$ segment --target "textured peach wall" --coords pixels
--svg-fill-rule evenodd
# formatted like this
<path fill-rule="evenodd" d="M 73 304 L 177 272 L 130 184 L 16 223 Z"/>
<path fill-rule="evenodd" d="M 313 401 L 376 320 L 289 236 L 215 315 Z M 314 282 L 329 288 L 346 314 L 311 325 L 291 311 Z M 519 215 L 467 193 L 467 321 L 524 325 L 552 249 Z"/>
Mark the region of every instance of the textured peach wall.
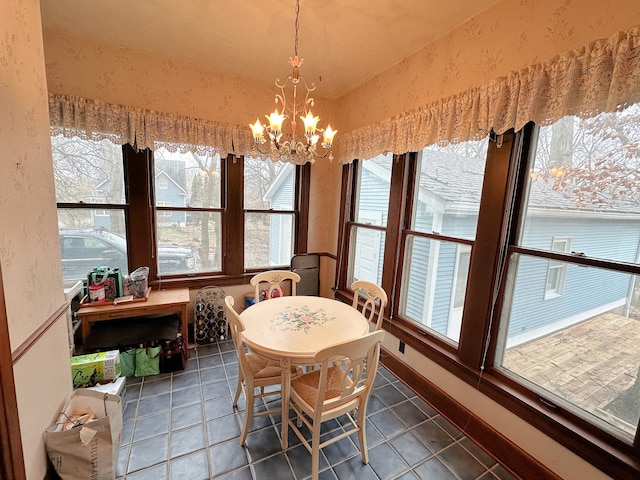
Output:
<path fill-rule="evenodd" d="M 42 326 L 56 310 L 64 304 L 49 132 L 47 97 L 39 4 L 38 0 L 8 0 L 0 3 L 0 153 L 3 168 L 0 180 L 0 258 L 12 352 Z M 71 386 L 67 324 L 64 317 L 47 330 L 14 366 L 14 377 L 27 479 L 45 478 L 46 458 L 42 436 L 55 417 Z"/>
<path fill-rule="evenodd" d="M 337 101 L 337 125 L 345 132 L 367 124 L 374 124 L 384 119 L 441 98 L 445 98 L 538 62 L 551 59 L 559 53 L 579 48 L 593 40 L 607 37 L 619 31 L 624 31 L 640 23 L 640 3 L 636 0 L 502 0 L 443 37 Z"/>
<path fill-rule="evenodd" d="M 264 115 L 273 111 L 276 88 L 273 83 L 265 85 L 240 78 L 221 75 L 192 64 L 155 56 L 120 45 L 107 44 L 91 38 L 74 36 L 64 32 L 44 30 L 44 37 L 48 88 L 51 93 L 69 94 L 102 101 L 108 103 L 135 106 L 141 108 L 247 126 L 259 116 L 264 123 Z M 323 125 L 333 114 L 333 104 L 318 95 L 313 113 L 323 118 Z M 290 68 L 285 62 L 282 71 L 282 79 L 290 73 Z"/>

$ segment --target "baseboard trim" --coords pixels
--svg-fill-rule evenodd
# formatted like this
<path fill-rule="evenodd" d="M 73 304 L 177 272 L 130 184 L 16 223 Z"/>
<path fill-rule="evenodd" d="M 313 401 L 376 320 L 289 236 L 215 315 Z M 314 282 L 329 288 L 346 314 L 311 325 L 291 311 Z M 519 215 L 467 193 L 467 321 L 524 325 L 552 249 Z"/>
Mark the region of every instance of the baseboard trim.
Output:
<path fill-rule="evenodd" d="M 538 480 L 563 480 L 553 472 L 477 416 L 415 370 L 384 349 L 381 355 L 381 363 L 390 370 L 402 381 L 432 406 L 444 417 L 512 473 L 520 478 L 534 478 Z"/>

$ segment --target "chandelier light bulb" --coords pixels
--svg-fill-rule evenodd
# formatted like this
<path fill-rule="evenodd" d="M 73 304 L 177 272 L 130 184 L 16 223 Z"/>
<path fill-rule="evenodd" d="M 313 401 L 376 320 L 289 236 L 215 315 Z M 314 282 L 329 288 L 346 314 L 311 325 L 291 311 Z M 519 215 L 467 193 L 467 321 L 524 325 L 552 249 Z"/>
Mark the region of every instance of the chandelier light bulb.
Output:
<path fill-rule="evenodd" d="M 277 109 L 269 115 L 265 117 L 269 120 L 269 128 L 274 135 L 278 136 L 282 130 L 282 126 L 285 116 L 284 114 L 279 113 Z"/>
<path fill-rule="evenodd" d="M 318 120 L 320 120 L 318 116 L 314 117 L 311 111 L 309 109 L 306 116 L 299 118 L 304 122 L 305 128 L 305 133 L 308 137 L 314 134 L 317 127 Z"/>
<path fill-rule="evenodd" d="M 256 123 L 254 124 L 250 124 L 250 127 L 252 131 L 254 141 L 258 142 L 262 140 L 263 138 L 263 134 L 264 128 L 260 123 L 259 119 L 256 119 Z"/>
<path fill-rule="evenodd" d="M 337 133 L 337 130 L 334 131 L 329 124 L 323 134 L 323 145 L 327 148 L 331 148 L 335 134 Z"/>

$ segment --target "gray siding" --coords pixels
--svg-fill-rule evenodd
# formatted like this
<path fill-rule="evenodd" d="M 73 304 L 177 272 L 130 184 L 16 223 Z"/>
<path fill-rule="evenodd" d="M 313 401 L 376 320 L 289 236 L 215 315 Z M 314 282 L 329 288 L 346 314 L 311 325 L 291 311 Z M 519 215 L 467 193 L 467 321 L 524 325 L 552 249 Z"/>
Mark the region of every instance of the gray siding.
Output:
<path fill-rule="evenodd" d="M 166 174 L 162 173 L 156 176 L 155 183 L 156 202 L 169 202 L 171 207 L 186 207 L 186 195 Z M 158 216 L 158 221 L 164 223 L 182 223 L 186 222 L 186 212 L 171 212 L 171 216 Z M 159 188 L 159 181 L 164 179 L 167 183 L 167 188 L 163 189 Z"/>
<path fill-rule="evenodd" d="M 269 235 L 269 261 L 271 266 L 276 266 L 289 265 L 291 258 L 281 258 L 281 240 L 282 216 L 278 215 L 269 215 L 270 220 Z M 276 210 L 293 210 L 294 206 L 292 202 L 294 195 L 294 183 L 293 181 L 295 169 L 288 169 L 286 178 L 272 196 L 270 207 Z"/>
<path fill-rule="evenodd" d="M 365 161 L 360 180 L 360 202 L 358 206 L 358 216 L 357 221 L 372 224 L 386 226 L 388 218 L 389 188 L 389 184 L 367 168 L 367 164 Z M 382 274 L 385 240 L 385 235 L 382 233 L 378 248 L 378 262 L 376 270 L 373 274 L 377 280 L 381 279 Z"/>
<path fill-rule="evenodd" d="M 428 239 L 416 237 L 413 242 L 412 254 L 409 265 L 410 273 L 408 279 L 407 292 L 406 315 L 415 320 L 426 325 L 430 323 L 431 328 L 444 335 L 446 335 L 452 299 L 458 245 L 453 243 L 432 241 Z M 475 234 L 477 215 L 444 216 L 442 223 L 442 230 L 448 235 L 466 238 L 473 238 Z M 428 317 L 429 313 L 423 310 L 427 285 L 428 271 L 430 267 L 428 263 L 431 248 L 436 248 L 436 242 L 439 249 L 437 261 L 437 268 L 430 320 Z M 424 215 L 416 218 L 416 230 L 430 231 L 432 215 Z"/>
<path fill-rule="evenodd" d="M 509 336 L 519 334 L 552 324 L 569 317 L 578 317 L 582 314 L 587 317 L 590 311 L 616 301 L 625 301 L 630 287 L 631 276 L 597 268 L 588 268 L 567 264 L 564 288 L 561 295 L 545 299 L 545 291 L 549 260 L 522 256 L 518 260 L 518 273 L 515 284 L 508 332 Z M 640 221 L 617 221 L 597 219 L 553 219 L 532 217 L 525 232 L 523 244 L 531 248 L 550 249 L 554 235 L 572 237 L 571 250 L 584 253 L 588 256 L 636 262 L 634 252 L 637 252 L 640 232 Z"/>

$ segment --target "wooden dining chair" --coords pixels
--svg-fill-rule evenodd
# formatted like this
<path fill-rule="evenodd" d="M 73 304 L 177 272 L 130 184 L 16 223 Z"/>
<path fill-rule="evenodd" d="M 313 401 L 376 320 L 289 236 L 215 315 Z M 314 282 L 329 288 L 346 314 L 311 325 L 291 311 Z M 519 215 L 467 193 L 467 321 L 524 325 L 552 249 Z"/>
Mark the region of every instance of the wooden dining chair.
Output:
<path fill-rule="evenodd" d="M 257 303 L 260 301 L 260 297 L 261 287 L 268 285 L 264 299 L 273 298 L 279 296 L 284 296 L 284 292 L 282 288 L 282 282 L 287 281 L 291 281 L 291 295 L 296 296 L 297 284 L 301 278 L 297 273 L 284 270 L 272 270 L 259 273 L 255 275 L 251 278 L 251 285 L 255 288 L 254 297 L 254 302 Z"/>
<path fill-rule="evenodd" d="M 287 418 L 288 425 L 311 454 L 312 472 L 312 480 L 318 480 L 320 449 L 357 432 L 362 460 L 364 464 L 368 463 L 368 453 L 366 439 L 366 412 L 367 404 L 379 363 L 380 345 L 385 335 L 385 331 L 375 331 L 354 340 L 333 345 L 318 352 L 315 357 L 315 362 L 319 364 L 320 368 L 292 379 L 290 394 L 290 407 L 294 412 L 294 416 Z M 320 443 L 322 423 L 339 417 L 343 432 Z M 309 442 L 304 426 L 312 433 Z M 331 360 L 337 357 L 341 358 L 340 364 L 336 364 Z"/>
<path fill-rule="evenodd" d="M 366 317 L 369 322 L 371 331 L 380 330 L 382 326 L 384 309 L 388 301 L 387 295 L 383 288 L 369 281 L 360 280 L 352 283 L 351 288 L 354 293 L 352 306 L 357 309 L 359 308 L 360 293 L 362 290 L 366 294 L 366 298 L 361 310 L 362 314 Z"/>
<path fill-rule="evenodd" d="M 282 373 L 279 361 L 268 359 L 246 348 L 241 340 L 240 335 L 244 328 L 241 318 L 234 308 L 234 297 L 226 296 L 225 303 L 231 334 L 237 354 L 239 365 L 237 387 L 233 403 L 235 409 L 242 391 L 246 402 L 244 420 L 239 442 L 243 447 L 253 418 L 281 412 L 281 407 L 255 412 L 255 399 L 281 394 L 281 388 L 265 390 L 265 387 L 280 386 Z M 292 370 L 292 378 L 302 373 L 301 369 L 294 366 Z"/>

